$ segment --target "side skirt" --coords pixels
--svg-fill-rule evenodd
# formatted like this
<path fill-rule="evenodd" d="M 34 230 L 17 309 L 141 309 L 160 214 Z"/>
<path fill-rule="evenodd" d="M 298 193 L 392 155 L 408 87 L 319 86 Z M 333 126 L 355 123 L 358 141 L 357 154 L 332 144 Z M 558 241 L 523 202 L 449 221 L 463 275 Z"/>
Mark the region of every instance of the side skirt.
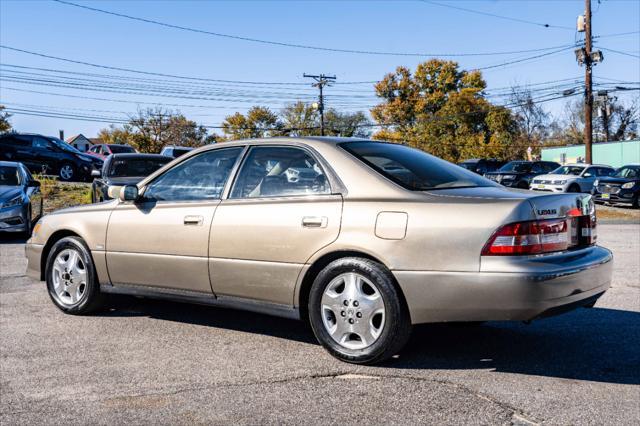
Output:
<path fill-rule="evenodd" d="M 264 314 L 280 317 L 299 320 L 300 316 L 299 309 L 290 306 L 230 296 L 226 296 L 222 295 L 217 297 L 211 294 L 181 290 L 133 285 L 119 285 L 115 286 L 102 284 L 100 287 L 101 292 L 109 294 L 119 294 L 188 303 L 241 310 L 249 311 Z"/>

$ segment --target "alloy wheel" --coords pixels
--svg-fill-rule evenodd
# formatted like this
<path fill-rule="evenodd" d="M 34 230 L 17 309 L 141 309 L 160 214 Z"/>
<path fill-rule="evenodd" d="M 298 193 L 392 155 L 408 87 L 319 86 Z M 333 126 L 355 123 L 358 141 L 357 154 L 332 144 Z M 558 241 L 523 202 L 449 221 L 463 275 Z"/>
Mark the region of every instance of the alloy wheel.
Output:
<path fill-rule="evenodd" d="M 61 167 L 60 172 L 60 177 L 65 180 L 70 180 L 73 176 L 73 169 L 71 165 L 66 164 Z"/>
<path fill-rule="evenodd" d="M 56 298 L 64 305 L 69 306 L 77 304 L 83 297 L 87 289 L 87 270 L 79 252 L 73 249 L 64 249 L 55 258 L 52 269 L 52 280 Z"/>

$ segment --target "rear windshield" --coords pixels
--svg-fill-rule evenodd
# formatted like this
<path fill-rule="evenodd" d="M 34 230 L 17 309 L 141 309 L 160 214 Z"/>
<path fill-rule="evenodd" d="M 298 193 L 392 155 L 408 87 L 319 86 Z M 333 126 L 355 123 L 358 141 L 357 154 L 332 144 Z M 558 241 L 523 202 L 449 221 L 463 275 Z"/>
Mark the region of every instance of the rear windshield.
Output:
<path fill-rule="evenodd" d="M 19 173 L 17 167 L 9 166 L 0 166 L 0 186 L 18 186 L 20 183 Z"/>
<path fill-rule="evenodd" d="M 116 154 L 117 153 L 135 153 L 135 151 L 132 147 L 124 145 L 109 145 L 109 149 L 110 149 L 112 153 Z"/>
<path fill-rule="evenodd" d="M 584 169 L 584 167 L 574 166 L 562 166 L 551 172 L 553 174 L 568 175 L 572 175 L 579 176 L 582 172 Z"/>
<path fill-rule="evenodd" d="M 113 177 L 144 177 L 149 175 L 172 160 L 171 158 L 124 158 L 120 159 L 116 159 L 112 161 L 109 169 L 108 176 Z"/>
<path fill-rule="evenodd" d="M 340 144 L 340 146 L 373 169 L 384 176 L 407 189 L 417 191 L 467 187 L 493 186 L 491 182 L 474 173 L 421 151 L 399 144 L 376 142 L 351 142 Z"/>
<path fill-rule="evenodd" d="M 178 157 L 183 155 L 191 151 L 191 149 L 189 148 L 180 148 L 174 147 L 173 150 L 173 156 L 177 158 Z"/>
<path fill-rule="evenodd" d="M 501 172 L 517 172 L 526 173 L 530 172 L 532 167 L 532 163 L 524 162 L 520 162 L 514 161 L 508 163 L 501 167 L 498 171 Z"/>
<path fill-rule="evenodd" d="M 473 171 L 475 170 L 477 165 L 478 165 L 478 162 L 474 162 L 471 161 L 467 162 L 463 162 L 458 165 L 468 170 L 472 170 Z"/>

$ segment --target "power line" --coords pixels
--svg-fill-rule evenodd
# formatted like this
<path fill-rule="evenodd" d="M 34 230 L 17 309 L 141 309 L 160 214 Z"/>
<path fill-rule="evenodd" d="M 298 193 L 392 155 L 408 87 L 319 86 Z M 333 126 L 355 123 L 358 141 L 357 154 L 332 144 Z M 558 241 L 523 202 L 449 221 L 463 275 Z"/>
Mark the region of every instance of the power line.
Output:
<path fill-rule="evenodd" d="M 635 58 L 640 58 L 640 55 L 630 53 L 622 51 L 612 49 L 604 47 L 599 47 L 603 50 L 618 54 Z"/>
<path fill-rule="evenodd" d="M 438 2 L 429 0 L 419 0 L 425 3 L 438 6 L 462 11 L 496 18 L 506 20 L 542 27 L 547 28 L 552 28 L 569 30 L 573 31 L 574 29 L 570 27 L 565 26 L 553 25 L 546 23 L 539 22 L 506 16 L 496 14 L 488 12 L 471 9 Z"/>
<path fill-rule="evenodd" d="M 277 46 L 330 52 L 354 54 L 369 55 L 387 56 L 442 57 L 488 56 L 503 55 L 508 55 L 522 53 L 529 53 L 554 49 L 560 46 L 544 48 L 514 51 L 490 52 L 448 53 L 429 53 L 397 52 L 336 48 L 298 44 L 296 43 L 282 42 L 221 33 L 190 27 L 163 22 L 151 19 L 133 16 L 79 4 L 62 0 L 51 0 L 58 3 L 83 9 L 95 12 L 168 28 L 224 38 L 257 43 Z"/>

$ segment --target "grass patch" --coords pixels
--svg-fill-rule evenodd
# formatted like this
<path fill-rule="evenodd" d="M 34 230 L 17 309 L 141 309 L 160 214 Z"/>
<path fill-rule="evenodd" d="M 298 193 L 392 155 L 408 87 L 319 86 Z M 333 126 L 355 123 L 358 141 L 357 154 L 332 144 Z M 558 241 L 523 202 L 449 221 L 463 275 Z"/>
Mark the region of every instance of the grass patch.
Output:
<path fill-rule="evenodd" d="M 41 191 L 43 196 L 44 212 L 46 214 L 59 209 L 91 203 L 91 184 L 78 182 L 60 182 L 57 178 L 41 175 L 37 175 L 33 177 L 41 183 Z"/>

